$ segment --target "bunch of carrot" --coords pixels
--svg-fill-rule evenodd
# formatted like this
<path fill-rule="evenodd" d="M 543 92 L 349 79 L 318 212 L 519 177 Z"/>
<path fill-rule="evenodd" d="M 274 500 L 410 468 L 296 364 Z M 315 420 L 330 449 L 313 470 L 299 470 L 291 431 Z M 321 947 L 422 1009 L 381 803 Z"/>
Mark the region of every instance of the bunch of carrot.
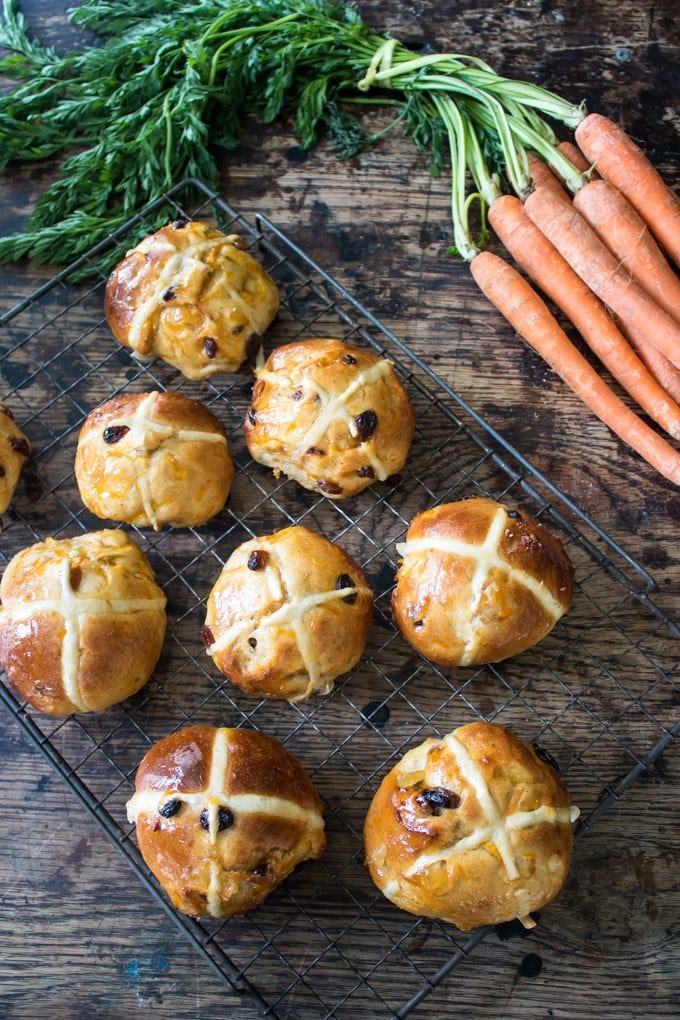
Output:
<path fill-rule="evenodd" d="M 572 343 L 528 280 L 499 256 L 480 249 L 471 228 L 470 209 L 476 204 L 525 275 L 557 305 L 604 365 L 642 410 L 674 439 L 680 441 L 680 281 L 668 258 L 680 267 L 680 199 L 669 189 L 641 150 L 615 123 L 529 83 L 500 78 L 482 59 L 448 54 L 413 55 L 394 40 L 386 40 L 377 50 L 358 88 L 364 92 L 375 86 L 406 91 L 424 113 L 440 119 L 450 145 L 454 252 L 467 261 L 478 285 L 514 327 L 618 436 L 673 482 L 680 485 L 680 452 L 627 405 Z M 554 119 L 575 132 L 576 143 L 559 143 L 550 124 Z M 499 174 L 504 170 L 509 184 L 502 188 Z"/>
<path fill-rule="evenodd" d="M 617 125 L 599 114 L 586 115 L 574 132 L 578 145 L 563 143 L 556 147 L 577 173 L 568 175 L 567 188 L 544 160 L 527 153 L 532 186 L 518 197 L 497 191 L 488 208 L 489 222 L 516 263 L 547 297 L 560 309 L 602 363 L 645 413 L 674 439 L 680 439 L 680 279 L 670 262 L 680 267 L 680 201 L 640 149 Z M 506 261 L 487 250 L 469 258 L 470 270 L 479 287 L 520 334 L 615 433 L 669 480 L 680 485 L 680 452 L 623 401 L 570 340 L 530 282 Z M 474 161 L 470 168 L 487 197 L 492 183 Z"/>

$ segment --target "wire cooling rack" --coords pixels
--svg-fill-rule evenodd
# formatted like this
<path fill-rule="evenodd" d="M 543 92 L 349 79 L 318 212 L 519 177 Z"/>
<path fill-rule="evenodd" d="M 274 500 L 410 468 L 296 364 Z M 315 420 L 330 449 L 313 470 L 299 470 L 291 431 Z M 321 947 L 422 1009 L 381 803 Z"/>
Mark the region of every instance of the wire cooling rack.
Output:
<path fill-rule="evenodd" d="M 200 529 L 130 530 L 148 556 L 168 597 L 168 634 L 155 676 L 137 696 L 103 713 L 58 719 L 42 716 L 0 684 L 1 700 L 108 835 L 155 897 L 225 983 L 275 1018 L 405 1017 L 484 938 L 484 928 L 466 936 L 449 925 L 418 919 L 394 907 L 374 889 L 363 863 L 361 831 L 367 807 L 382 777 L 410 747 L 479 717 L 508 726 L 553 756 L 582 814 L 582 835 L 678 734 L 680 628 L 654 605 L 651 577 L 578 510 L 368 312 L 265 218 L 250 224 L 197 181 L 187 181 L 153 203 L 102 245 L 2 317 L 6 344 L 0 359 L 5 397 L 34 449 L 5 522 L 0 562 L 46 536 L 65 537 L 106 526 L 83 509 L 72 470 L 79 428 L 91 408 L 118 393 L 170 388 L 202 400 L 225 424 L 237 471 L 227 509 Z M 103 275 L 88 285 L 73 283 L 79 269 L 105 251 L 114 262 L 145 233 L 179 217 L 211 219 L 228 232 L 239 232 L 279 285 L 282 301 L 280 316 L 265 338 L 267 348 L 299 338 L 331 336 L 375 349 L 394 361 L 408 388 L 416 414 L 416 435 L 407 467 L 398 480 L 373 486 L 349 501 L 334 502 L 303 489 L 250 461 L 241 427 L 253 380 L 248 372 L 193 384 L 163 363 L 141 364 L 113 340 L 103 315 Z M 224 921 L 186 919 L 171 907 L 141 859 L 125 811 L 137 765 L 152 742 L 191 722 L 256 727 L 280 740 L 307 767 L 324 801 L 329 848 L 323 860 L 302 865 L 256 913 Z M 444 671 L 420 658 L 395 630 L 388 605 L 397 563 L 396 547 L 414 514 L 433 505 L 479 494 L 525 508 L 560 535 L 576 568 L 574 607 L 539 646 L 497 666 Z M 225 560 L 240 542 L 300 522 L 334 540 L 361 564 L 375 593 L 375 615 L 364 660 L 327 695 L 297 705 L 249 698 L 218 675 L 200 642 L 205 600 Z"/>

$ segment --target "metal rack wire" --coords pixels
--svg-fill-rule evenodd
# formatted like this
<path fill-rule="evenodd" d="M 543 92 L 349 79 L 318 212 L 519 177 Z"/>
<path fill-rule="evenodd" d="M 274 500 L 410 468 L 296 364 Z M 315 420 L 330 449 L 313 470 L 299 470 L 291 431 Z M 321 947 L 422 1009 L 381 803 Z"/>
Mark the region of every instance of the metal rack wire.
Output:
<path fill-rule="evenodd" d="M 0 684 L 1 700 L 204 958 L 233 990 L 247 996 L 269 1017 L 404 1017 L 423 1001 L 485 935 L 484 929 L 467 936 L 444 924 L 419 919 L 400 911 L 377 893 L 363 867 L 361 831 L 366 810 L 383 775 L 410 746 L 476 718 L 500 721 L 555 758 L 582 814 L 581 836 L 679 732 L 680 627 L 654 605 L 652 578 L 528 463 L 374 317 L 265 218 L 252 225 L 197 181 L 186 181 L 162 197 L 92 252 L 1 318 L 8 342 L 0 358 L 5 397 L 35 448 L 5 524 L 0 562 L 49 534 L 59 538 L 102 527 L 81 505 L 72 469 L 79 428 L 90 408 L 117 393 L 170 388 L 201 399 L 225 423 L 237 473 L 227 509 L 202 528 L 153 532 L 129 529 L 149 557 L 168 598 L 169 631 L 155 676 L 139 695 L 105 713 L 57 719 L 42 716 Z M 103 275 L 87 285 L 72 282 L 80 269 L 106 250 L 115 259 L 158 224 L 179 218 L 212 218 L 221 228 L 239 232 L 275 279 L 282 295 L 281 314 L 266 338 L 268 348 L 300 337 L 331 336 L 372 347 L 395 362 L 409 390 L 418 423 L 410 461 L 399 479 L 371 487 L 347 503 L 335 503 L 274 476 L 249 458 L 241 428 L 252 381 L 247 373 L 193 384 L 163 363 L 140 364 L 113 341 L 103 315 Z M 138 763 L 152 742 L 179 726 L 200 723 L 261 727 L 303 761 L 321 793 L 326 811 L 328 850 L 323 860 L 302 866 L 255 914 L 224 921 L 194 921 L 174 911 L 144 865 L 124 813 Z M 560 534 L 575 565 L 577 582 L 573 608 L 537 648 L 497 666 L 446 671 L 426 662 L 405 643 L 392 624 L 389 601 L 396 565 L 396 548 L 414 514 L 427 506 L 482 494 L 526 509 Z M 200 642 L 205 600 L 225 560 L 241 540 L 301 522 L 337 542 L 361 564 L 375 593 L 375 616 L 364 660 L 327 695 L 296 705 L 249 698 L 217 675 Z"/>

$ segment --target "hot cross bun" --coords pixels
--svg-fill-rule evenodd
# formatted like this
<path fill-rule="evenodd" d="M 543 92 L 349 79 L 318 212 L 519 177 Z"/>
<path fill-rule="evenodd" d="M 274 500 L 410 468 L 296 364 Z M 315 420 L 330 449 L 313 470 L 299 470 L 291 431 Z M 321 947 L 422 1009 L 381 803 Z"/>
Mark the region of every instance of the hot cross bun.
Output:
<path fill-rule="evenodd" d="M 275 740 L 255 730 L 191 726 L 164 738 L 149 750 L 137 770 L 136 791 L 127 806 L 129 821 L 135 823 L 141 854 L 176 907 L 189 915 L 229 916 L 254 909 L 304 860 L 320 858 L 326 846 L 321 800 L 302 765 Z"/>
<path fill-rule="evenodd" d="M 258 370 L 251 403 L 244 425 L 247 445 L 253 459 L 297 480 L 305 488 L 319 491 L 333 499 L 353 496 L 375 481 L 383 481 L 401 471 L 405 463 L 414 432 L 414 414 L 407 394 L 391 362 L 370 351 L 349 346 L 334 339 L 315 339 L 281 346 L 273 351 L 263 368 Z"/>
<path fill-rule="evenodd" d="M 111 329 L 117 340 L 142 358 L 160 357 L 191 379 L 203 379 L 219 372 L 235 372 L 247 358 L 256 354 L 261 345 L 261 336 L 277 314 L 279 301 L 276 285 L 264 269 L 246 250 L 239 235 L 226 235 L 208 223 L 179 220 L 148 236 L 126 255 L 110 275 L 105 292 L 105 311 Z"/>
<path fill-rule="evenodd" d="M 167 524 L 177 527 L 202 525 L 225 505 L 233 479 L 234 469 L 222 423 L 199 402 L 178 393 L 152 392 L 117 396 L 89 413 L 80 433 L 75 462 L 76 479 L 82 499 L 89 510 L 98 517 L 157 529 Z"/>
<path fill-rule="evenodd" d="M 372 595 L 361 569 L 336 544 L 299 525 L 241 544 L 228 559 L 209 596 L 203 637 L 208 653 L 222 673 L 248 694 L 299 701 L 313 694 L 328 694 L 336 677 L 352 669 L 363 653 L 372 612 Z"/>
<path fill-rule="evenodd" d="M 407 532 L 405 542 L 396 547 L 402 559 L 391 601 L 395 620 L 407 640 L 426 657 L 444 666 L 463 666 L 497 662 L 520 653 L 546 636 L 571 604 L 574 572 L 572 564 L 560 540 L 529 515 L 484 498 L 476 498 L 440 506 L 415 516 Z"/>
<path fill-rule="evenodd" d="M 579 816 L 554 768 L 511 731 L 494 724 L 476 722 L 459 728 L 441 739 L 430 739 L 408 752 L 383 780 L 367 813 L 364 831 L 367 865 L 374 883 L 389 900 L 410 913 L 447 920 L 462 930 L 519 919 L 528 927 L 535 925 L 530 913 L 540 909 L 556 896 L 568 876 L 573 840 L 572 824 Z"/>
<path fill-rule="evenodd" d="M 136 693 L 150 678 L 161 652 L 166 627 L 165 596 L 155 582 L 151 566 L 139 547 L 120 531 L 105 530 L 67 539 L 48 539 L 19 552 L 9 563 L 0 582 L 0 660 L 10 685 L 37 710 L 52 715 L 100 711 Z"/>
<path fill-rule="evenodd" d="M 0 513 L 4 513 L 8 508 L 13 497 L 24 462 L 30 456 L 31 446 L 28 439 L 15 423 L 12 413 L 6 405 L 0 401 Z"/>

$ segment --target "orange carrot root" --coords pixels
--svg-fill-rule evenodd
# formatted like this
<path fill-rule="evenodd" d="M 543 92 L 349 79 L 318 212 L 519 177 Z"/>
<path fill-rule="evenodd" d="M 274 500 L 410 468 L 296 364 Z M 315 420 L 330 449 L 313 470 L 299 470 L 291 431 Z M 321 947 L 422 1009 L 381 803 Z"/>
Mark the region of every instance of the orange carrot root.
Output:
<path fill-rule="evenodd" d="M 680 322 L 680 279 L 668 262 L 645 223 L 627 199 L 607 180 L 595 180 L 584 186 L 572 200 L 575 207 L 630 274 L 668 314 Z"/>
<path fill-rule="evenodd" d="M 548 165 L 532 152 L 527 152 L 529 168 L 532 184 L 534 188 L 541 187 L 551 187 L 566 196 L 566 193 L 558 177 Z"/>
<path fill-rule="evenodd" d="M 644 153 L 620 127 L 600 114 L 589 114 L 577 127 L 575 133 L 577 141 L 585 156 L 595 164 L 599 173 L 619 190 L 635 208 L 671 259 L 680 267 L 680 199 L 667 185 Z"/>
<path fill-rule="evenodd" d="M 603 305 L 527 215 L 520 201 L 513 196 L 505 195 L 496 200 L 489 209 L 489 221 L 500 239 L 518 264 L 541 289 L 565 314 L 600 360 L 636 402 L 674 438 L 680 439 L 680 407 L 662 388 L 631 348 Z"/>
<path fill-rule="evenodd" d="M 650 373 L 672 400 L 680 405 L 680 370 L 675 366 L 643 337 L 638 334 L 632 329 L 621 327 L 631 345 L 636 351 L 640 359 L 645 365 Z"/>
<path fill-rule="evenodd" d="M 480 289 L 520 334 L 548 363 L 605 424 L 665 477 L 675 484 L 680 484 L 680 453 L 642 421 L 606 384 L 573 345 L 541 299 L 526 280 L 508 264 L 491 252 L 483 251 L 470 260 L 470 270 Z"/>
<path fill-rule="evenodd" d="M 629 275 L 569 201 L 563 199 L 548 188 L 539 188 L 530 194 L 524 203 L 527 214 L 562 255 L 571 267 L 592 290 L 626 326 L 630 325 L 675 364 L 680 367 L 680 325 L 649 296 Z"/>

